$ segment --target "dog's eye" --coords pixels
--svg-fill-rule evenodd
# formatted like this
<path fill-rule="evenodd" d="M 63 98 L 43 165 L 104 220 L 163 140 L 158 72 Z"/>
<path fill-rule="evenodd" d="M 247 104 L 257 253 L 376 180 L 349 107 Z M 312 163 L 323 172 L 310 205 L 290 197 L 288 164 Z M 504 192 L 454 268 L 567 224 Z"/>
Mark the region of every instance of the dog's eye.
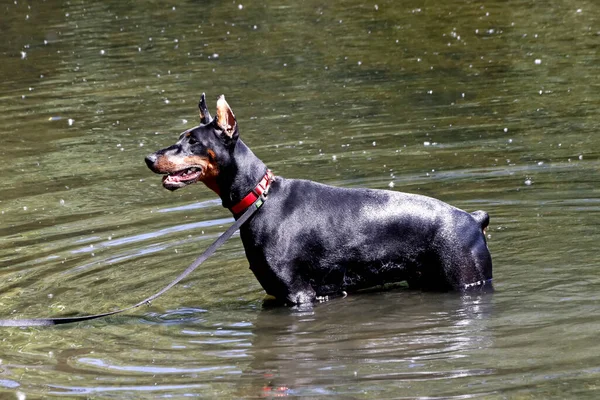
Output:
<path fill-rule="evenodd" d="M 190 136 L 188 141 L 190 145 L 193 145 L 198 143 L 198 141 L 194 136 Z"/>

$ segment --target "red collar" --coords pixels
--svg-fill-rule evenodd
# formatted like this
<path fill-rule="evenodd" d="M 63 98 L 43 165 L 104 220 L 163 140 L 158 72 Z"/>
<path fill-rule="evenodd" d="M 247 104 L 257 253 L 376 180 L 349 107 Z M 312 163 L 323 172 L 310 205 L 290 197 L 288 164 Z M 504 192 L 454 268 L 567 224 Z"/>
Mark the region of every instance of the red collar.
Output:
<path fill-rule="evenodd" d="M 269 188 L 271 183 L 274 179 L 274 176 L 270 170 L 268 170 L 261 180 L 252 191 L 245 196 L 242 200 L 229 209 L 236 215 L 242 213 L 258 199 L 262 194 L 267 192 Z"/>

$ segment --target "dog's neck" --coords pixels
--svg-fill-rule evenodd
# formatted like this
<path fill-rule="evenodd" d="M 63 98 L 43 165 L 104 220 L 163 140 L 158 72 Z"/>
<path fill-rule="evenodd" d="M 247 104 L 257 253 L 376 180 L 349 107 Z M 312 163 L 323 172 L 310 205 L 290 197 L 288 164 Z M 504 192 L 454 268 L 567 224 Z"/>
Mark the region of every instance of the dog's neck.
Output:
<path fill-rule="evenodd" d="M 266 165 L 239 139 L 236 143 L 233 154 L 229 163 L 223 167 L 217 178 L 217 183 L 219 191 L 217 192 L 222 200 L 223 207 L 230 208 L 239 202 L 249 193 L 254 189 L 264 176 L 267 169 Z"/>

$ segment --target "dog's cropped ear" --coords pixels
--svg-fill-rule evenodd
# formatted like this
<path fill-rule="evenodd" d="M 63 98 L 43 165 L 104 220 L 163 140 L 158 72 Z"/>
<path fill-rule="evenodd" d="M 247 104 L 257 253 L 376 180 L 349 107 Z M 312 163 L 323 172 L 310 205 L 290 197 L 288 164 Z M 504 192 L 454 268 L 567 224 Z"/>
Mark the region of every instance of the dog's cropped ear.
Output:
<path fill-rule="evenodd" d="M 202 93 L 198 106 L 199 107 L 200 121 L 201 125 L 205 125 L 211 122 L 211 116 L 206 105 L 205 97 L 205 93 Z"/>
<path fill-rule="evenodd" d="M 226 135 L 231 138 L 236 139 L 238 135 L 238 129 L 236 120 L 235 116 L 233 112 L 226 101 L 224 95 L 221 95 L 217 102 L 217 112 L 216 121 L 219 128 L 223 130 Z"/>

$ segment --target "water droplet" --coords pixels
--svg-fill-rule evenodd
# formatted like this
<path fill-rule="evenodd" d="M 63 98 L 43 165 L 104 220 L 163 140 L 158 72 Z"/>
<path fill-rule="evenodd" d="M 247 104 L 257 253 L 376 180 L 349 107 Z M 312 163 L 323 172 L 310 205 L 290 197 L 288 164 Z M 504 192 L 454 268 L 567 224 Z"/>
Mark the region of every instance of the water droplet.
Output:
<path fill-rule="evenodd" d="M 373 145 L 375 148 L 376 144 L 376 141 L 373 141 L 372 143 L 372 147 Z"/>
<path fill-rule="evenodd" d="M 335 155 L 333 155 L 332 158 L 333 161 L 336 161 L 337 160 L 337 156 Z"/>
<path fill-rule="evenodd" d="M 100 54 L 103 55 L 105 54 L 105 50 L 100 50 Z"/>
<path fill-rule="evenodd" d="M 426 141 L 422 144 L 425 146 L 429 146 L 432 144 L 430 142 Z"/>
<path fill-rule="evenodd" d="M 23 51 L 21 51 L 21 59 L 25 59 L 27 57 L 27 53 Z"/>
<path fill-rule="evenodd" d="M 532 185 L 533 181 L 531 179 L 527 178 L 524 182 L 525 185 L 530 186 Z"/>
<path fill-rule="evenodd" d="M 68 121 L 68 125 L 71 126 L 72 126 L 75 121 L 74 119 L 69 118 Z"/>
<path fill-rule="evenodd" d="M 60 199 L 59 204 L 62 206 L 66 205 L 65 204 L 65 200 L 64 199 Z"/>
<path fill-rule="evenodd" d="M 238 7 L 239 10 L 242 10 L 243 9 L 243 5 L 241 4 L 239 4 Z"/>
<path fill-rule="evenodd" d="M 535 61 L 534 61 L 536 65 L 540 65 L 542 62 L 542 60 L 540 59 L 535 59 Z"/>
<path fill-rule="evenodd" d="M 579 155 L 578 159 L 581 160 L 583 159 L 583 155 Z"/>

